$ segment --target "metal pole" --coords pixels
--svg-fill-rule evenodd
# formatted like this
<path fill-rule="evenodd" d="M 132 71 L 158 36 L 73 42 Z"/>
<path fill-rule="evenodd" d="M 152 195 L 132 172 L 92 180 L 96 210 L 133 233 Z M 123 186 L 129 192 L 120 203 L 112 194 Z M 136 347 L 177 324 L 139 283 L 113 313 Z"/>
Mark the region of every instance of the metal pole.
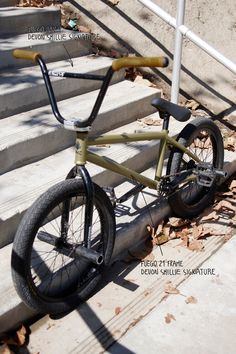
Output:
<path fill-rule="evenodd" d="M 174 53 L 173 68 L 172 76 L 171 97 L 171 102 L 176 103 L 178 103 L 179 90 L 180 82 L 181 62 L 182 52 L 182 48 L 183 36 L 179 28 L 184 23 L 185 5 L 185 0 L 177 0 L 177 13 L 176 22 L 175 43 Z"/>

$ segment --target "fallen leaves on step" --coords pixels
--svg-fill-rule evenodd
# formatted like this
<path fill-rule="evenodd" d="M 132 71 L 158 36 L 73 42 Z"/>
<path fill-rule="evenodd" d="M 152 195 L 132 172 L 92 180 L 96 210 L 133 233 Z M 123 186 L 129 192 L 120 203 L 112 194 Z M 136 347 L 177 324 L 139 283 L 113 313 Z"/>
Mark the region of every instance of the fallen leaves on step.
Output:
<path fill-rule="evenodd" d="M 99 56 L 115 58 L 119 58 L 126 57 L 128 56 L 128 52 L 125 52 L 113 49 L 108 49 L 105 47 L 101 45 L 96 44 L 93 44 L 93 52 L 95 56 Z"/>
<path fill-rule="evenodd" d="M 157 229 L 155 231 L 155 228 L 150 225 L 147 225 L 147 231 L 150 233 L 152 240 L 153 245 L 160 245 L 168 241 L 169 239 L 169 232 L 168 228 L 164 227 L 162 221 L 162 223 L 158 225 Z"/>
<path fill-rule="evenodd" d="M 181 241 L 180 245 L 187 248 L 192 251 L 196 252 L 200 252 L 204 250 L 204 245 L 203 240 L 209 237 L 216 236 L 222 236 L 225 242 L 232 237 L 231 232 L 231 226 L 236 224 L 236 210 L 235 203 L 233 198 L 226 200 L 225 191 L 218 193 L 216 201 L 214 205 L 207 208 L 203 213 L 193 220 L 183 219 L 175 217 L 171 217 L 168 221 L 160 223 L 156 228 L 147 224 L 147 230 L 151 237 L 152 245 L 160 245 L 172 239 L 180 239 Z M 217 228 L 215 222 L 221 219 L 227 220 L 228 225 L 228 229 Z M 231 192 L 230 197 L 236 193 L 236 184 L 234 179 L 229 185 L 227 192 Z"/>
<path fill-rule="evenodd" d="M 180 294 L 180 291 L 173 285 L 171 281 L 169 281 L 164 285 L 164 289 L 165 293 L 170 294 Z"/>
<path fill-rule="evenodd" d="M 147 79 L 143 78 L 143 76 L 141 75 L 137 75 L 135 79 L 134 80 L 135 83 L 138 84 L 150 87 L 155 87 L 156 89 L 156 85 L 152 83 L 152 82 Z"/>
<path fill-rule="evenodd" d="M 162 122 L 158 117 L 147 117 L 143 118 L 136 120 L 143 125 L 152 126 L 160 126 Z"/>
<path fill-rule="evenodd" d="M 234 206 L 231 202 L 224 200 L 223 200 L 221 201 L 214 206 L 214 210 L 217 211 L 232 211 L 235 215 L 236 209 L 235 204 Z"/>
<path fill-rule="evenodd" d="M 176 321 L 176 319 L 173 314 L 167 313 L 167 315 L 165 317 L 165 321 L 168 325 L 172 320 Z"/>
<path fill-rule="evenodd" d="M 176 228 L 181 227 L 188 225 L 190 225 L 191 221 L 188 219 L 182 219 L 175 217 L 170 217 L 168 221 L 169 225 Z"/>
<path fill-rule="evenodd" d="M 196 110 L 199 106 L 199 103 L 192 99 L 191 100 L 187 100 L 184 105 L 186 105 L 184 106 L 192 110 Z"/>
<path fill-rule="evenodd" d="M 121 307 L 116 307 L 115 310 L 115 315 L 117 315 L 122 311 Z"/>
<path fill-rule="evenodd" d="M 201 222 L 206 221 L 215 221 L 219 219 L 219 216 L 215 210 L 211 211 L 213 212 L 208 213 L 205 215 L 201 217 Z"/>
<path fill-rule="evenodd" d="M 193 296 L 191 296 L 189 297 L 184 301 L 188 304 L 196 304 L 198 302 L 196 298 Z"/>
<path fill-rule="evenodd" d="M 225 149 L 229 151 L 234 151 L 232 152 L 236 151 L 236 132 L 234 131 L 227 133 L 223 135 L 224 150 Z"/>
<path fill-rule="evenodd" d="M 229 186 L 229 190 L 236 194 L 236 179 L 232 180 L 232 181 Z"/>
<path fill-rule="evenodd" d="M 17 6 L 22 7 L 36 7 L 41 8 L 60 4 L 60 0 L 19 0 Z"/>
<path fill-rule="evenodd" d="M 202 241 L 196 240 L 191 240 L 193 241 L 189 241 L 188 248 L 188 249 L 192 251 L 196 251 L 198 252 L 203 250 L 204 249 L 204 245 L 203 245 Z"/>

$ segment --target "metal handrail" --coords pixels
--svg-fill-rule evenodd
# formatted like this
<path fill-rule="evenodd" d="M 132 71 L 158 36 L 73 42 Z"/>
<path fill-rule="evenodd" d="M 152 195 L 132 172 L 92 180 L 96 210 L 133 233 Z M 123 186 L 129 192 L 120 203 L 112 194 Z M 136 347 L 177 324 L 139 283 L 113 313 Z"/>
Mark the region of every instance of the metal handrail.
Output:
<path fill-rule="evenodd" d="M 172 77 L 171 100 L 173 103 L 177 103 L 178 99 L 181 65 L 182 46 L 183 36 L 187 38 L 208 54 L 235 74 L 236 74 L 236 64 L 223 55 L 218 51 L 203 40 L 183 24 L 184 20 L 185 4 L 185 0 L 177 0 L 177 20 L 150 0 L 137 0 L 141 3 L 148 8 L 162 19 L 171 26 L 176 29 L 175 44 L 174 54 L 173 73 Z"/>

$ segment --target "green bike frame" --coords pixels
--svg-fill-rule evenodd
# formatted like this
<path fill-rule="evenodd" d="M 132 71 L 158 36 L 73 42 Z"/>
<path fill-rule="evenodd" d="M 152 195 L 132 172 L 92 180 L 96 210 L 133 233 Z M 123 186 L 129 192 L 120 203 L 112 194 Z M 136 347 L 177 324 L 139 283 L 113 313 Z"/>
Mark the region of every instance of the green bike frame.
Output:
<path fill-rule="evenodd" d="M 112 171 L 152 189 L 157 190 L 158 184 L 162 177 L 165 154 L 168 146 L 174 146 L 187 155 L 196 162 L 200 162 L 199 158 L 189 151 L 186 147 L 179 143 L 173 138 L 169 137 L 168 130 L 163 130 L 160 132 L 137 133 L 125 134 L 127 133 L 119 134 L 106 134 L 96 137 L 89 137 L 89 133 L 76 133 L 76 145 L 75 162 L 76 166 L 84 166 L 87 161 L 106 169 Z M 159 150 L 157 154 L 156 170 L 154 179 L 151 179 L 140 174 L 133 170 L 122 165 L 107 157 L 101 156 L 92 152 L 87 149 L 91 146 L 107 144 L 111 145 L 119 143 L 126 143 L 140 141 L 149 141 L 154 140 L 160 141 Z M 185 181 L 189 180 L 188 176 Z"/>

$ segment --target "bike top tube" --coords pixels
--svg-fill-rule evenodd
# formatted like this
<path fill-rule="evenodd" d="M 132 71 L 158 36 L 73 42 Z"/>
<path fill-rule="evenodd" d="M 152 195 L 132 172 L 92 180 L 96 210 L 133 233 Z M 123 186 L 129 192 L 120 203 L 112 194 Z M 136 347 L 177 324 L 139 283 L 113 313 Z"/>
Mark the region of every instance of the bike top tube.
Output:
<path fill-rule="evenodd" d="M 65 128 L 76 131 L 85 132 L 89 131 L 94 120 L 96 119 L 114 72 L 115 72 L 123 68 L 138 67 L 167 67 L 169 62 L 168 57 L 127 57 L 113 60 L 112 64 L 107 71 L 106 75 L 97 75 L 62 72 L 58 73 L 52 71 L 48 71 L 46 64 L 41 54 L 37 52 L 16 49 L 13 52 L 14 57 L 18 59 L 30 60 L 39 64 L 43 76 L 49 99 L 54 115 L 59 122 L 63 124 Z M 91 80 L 98 80 L 103 81 L 95 103 L 89 116 L 86 120 L 78 118 L 66 119 L 62 116 L 58 108 L 53 88 L 51 83 L 50 76 L 60 76 L 69 78 L 73 78 Z"/>

